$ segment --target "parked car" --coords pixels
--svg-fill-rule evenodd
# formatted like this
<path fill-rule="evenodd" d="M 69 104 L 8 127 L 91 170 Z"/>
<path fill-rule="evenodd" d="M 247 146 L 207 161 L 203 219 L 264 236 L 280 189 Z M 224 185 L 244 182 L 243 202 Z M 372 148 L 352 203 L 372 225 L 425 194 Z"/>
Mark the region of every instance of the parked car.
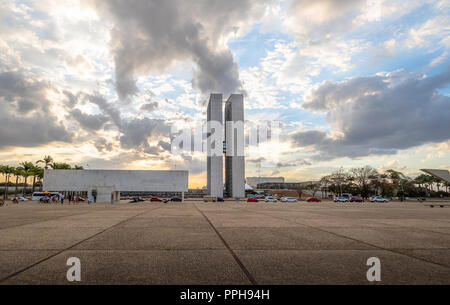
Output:
<path fill-rule="evenodd" d="M 48 196 L 44 196 L 39 199 L 40 203 L 50 203 L 51 198 Z"/>
<path fill-rule="evenodd" d="M 256 198 L 253 198 L 251 197 L 247 199 L 247 202 L 258 202 L 260 201 Z"/>
<path fill-rule="evenodd" d="M 169 200 L 171 202 L 182 202 L 182 199 L 178 197 L 174 197 Z"/>
<path fill-rule="evenodd" d="M 317 198 L 313 197 L 309 197 L 311 198 L 308 198 L 307 197 L 306 202 L 321 202 L 321 200 Z"/>
<path fill-rule="evenodd" d="M 349 202 L 349 199 L 347 197 L 341 196 L 336 197 L 334 198 L 334 202 Z"/>
<path fill-rule="evenodd" d="M 136 198 L 132 198 L 130 202 L 131 203 L 145 202 L 144 201 L 144 200 L 138 197 L 134 197 Z"/>
<path fill-rule="evenodd" d="M 24 202 L 28 201 L 28 199 L 24 197 L 15 197 L 11 198 L 11 201 L 14 201 L 14 199 L 18 199 L 16 200 L 20 202 Z"/>
<path fill-rule="evenodd" d="M 259 199 L 265 199 L 265 196 L 262 194 L 256 194 L 254 197 L 254 198 Z"/>
<path fill-rule="evenodd" d="M 218 200 L 216 201 L 220 202 L 224 202 L 224 199 L 221 197 L 220 197 L 216 199 Z"/>
<path fill-rule="evenodd" d="M 265 198 L 265 202 L 278 202 L 278 199 L 274 197 L 270 196 L 268 196 Z"/>
<path fill-rule="evenodd" d="M 280 200 L 283 202 L 298 202 L 298 199 L 297 198 L 289 197 L 284 197 Z"/>
<path fill-rule="evenodd" d="M 364 199 L 362 197 L 356 196 L 354 196 L 350 198 L 350 202 L 364 202 Z"/>
<path fill-rule="evenodd" d="M 380 196 L 375 196 L 371 198 L 371 202 L 389 202 L 389 200 Z"/>
<path fill-rule="evenodd" d="M 155 197 L 151 197 L 150 200 L 150 202 L 161 202 L 163 201 L 159 198 Z"/>

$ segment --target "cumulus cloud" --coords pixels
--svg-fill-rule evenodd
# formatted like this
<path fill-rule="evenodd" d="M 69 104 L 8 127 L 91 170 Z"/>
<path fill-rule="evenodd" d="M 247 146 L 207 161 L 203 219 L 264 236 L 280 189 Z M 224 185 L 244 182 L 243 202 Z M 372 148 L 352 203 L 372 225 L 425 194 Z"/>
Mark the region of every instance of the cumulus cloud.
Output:
<path fill-rule="evenodd" d="M 57 119 L 50 109 L 50 103 L 47 97 L 47 91 L 54 88 L 50 84 L 30 77 L 18 72 L 2 72 L 0 75 L 0 110 L 0 121 L 2 125 L 0 129 L 0 148 L 11 146 L 33 147 L 59 141 L 66 142 L 72 142 L 72 134 L 68 132 L 64 126 Z"/>
<path fill-rule="evenodd" d="M 295 0 L 291 2 L 291 13 L 286 22 L 289 28 L 297 34 L 311 38 L 317 38 L 332 33 L 345 31 L 351 27 L 355 18 L 365 9 L 368 9 L 367 0 L 317 0 L 313 1 L 305 0 Z"/>
<path fill-rule="evenodd" d="M 170 132 L 170 124 L 164 120 L 147 118 L 123 118 L 118 110 L 113 103 L 108 102 L 105 98 L 99 95 L 86 95 L 87 100 L 91 103 L 97 105 L 102 112 L 102 117 L 105 121 L 99 121 L 105 123 L 107 118 L 111 120 L 120 132 L 120 141 L 121 147 L 128 149 L 139 148 L 149 148 L 148 138 L 155 138 L 168 137 Z M 94 123 L 97 122 L 97 117 L 94 121 Z"/>
<path fill-rule="evenodd" d="M 253 17 L 263 13 L 264 1 L 238 0 L 223 1 L 219 0 L 201 0 L 197 1 L 171 0 L 164 1 L 146 0 L 123 1 L 117 0 L 107 1 L 91 0 L 100 15 L 110 19 L 114 25 L 111 31 L 111 46 L 115 60 L 115 82 L 117 93 L 122 101 L 139 92 L 135 82 L 138 76 L 153 72 L 160 72 L 171 66 L 174 62 L 189 60 L 196 64 L 196 70 L 194 74 L 193 85 L 204 93 L 215 92 L 222 92 L 228 94 L 236 90 L 241 86 L 237 65 L 230 50 L 225 46 L 226 36 L 240 31 Z"/>
<path fill-rule="evenodd" d="M 295 145 L 302 146 L 314 146 L 318 152 L 313 158 L 326 160 L 341 157 L 359 157 L 371 155 L 394 154 L 399 150 L 413 147 L 428 143 L 436 143 L 447 141 L 450 137 L 450 97 L 442 94 L 437 90 L 446 86 L 450 83 L 450 68 L 446 68 L 441 74 L 429 77 L 419 76 L 401 71 L 368 77 L 356 78 L 337 83 L 326 82 L 311 92 L 303 106 L 306 110 L 326 113 L 326 120 L 331 124 L 332 134 L 315 130 L 295 132 L 292 136 Z"/>
<path fill-rule="evenodd" d="M 70 112 L 71 117 L 75 119 L 84 129 L 96 131 L 102 128 L 103 126 L 109 119 L 108 117 L 100 114 L 96 115 L 92 115 L 84 113 L 78 109 L 75 109 Z"/>
<path fill-rule="evenodd" d="M 140 107 L 140 110 L 151 112 L 157 109 L 159 106 L 158 102 L 150 102 L 145 104 Z"/>

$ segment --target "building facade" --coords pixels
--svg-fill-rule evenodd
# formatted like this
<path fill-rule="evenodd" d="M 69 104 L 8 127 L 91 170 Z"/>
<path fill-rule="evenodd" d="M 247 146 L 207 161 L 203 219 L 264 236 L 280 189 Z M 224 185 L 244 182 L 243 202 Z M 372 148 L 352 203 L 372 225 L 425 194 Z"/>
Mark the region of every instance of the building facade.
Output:
<path fill-rule="evenodd" d="M 96 196 L 96 202 L 115 202 L 120 201 L 120 192 L 174 192 L 179 193 L 184 201 L 184 193 L 188 191 L 188 171 L 145 171 L 123 170 L 44 170 L 44 188 L 46 191 L 63 192 L 87 192 L 89 198 L 93 201 L 93 197 Z"/>
<path fill-rule="evenodd" d="M 258 185 L 258 184 L 269 183 L 284 183 L 285 181 L 284 177 L 247 177 L 247 184 L 251 186 L 252 188 L 256 189 Z"/>
<path fill-rule="evenodd" d="M 232 94 L 225 104 L 225 143 L 226 147 L 225 166 L 225 187 L 228 197 L 239 198 L 245 197 L 245 150 L 244 127 L 244 110 L 243 95 Z"/>
<path fill-rule="evenodd" d="M 211 94 L 207 110 L 207 192 L 208 196 L 223 198 L 223 113 L 222 106 L 223 108 L 222 94 Z M 221 149 L 216 149 L 218 145 Z"/>
<path fill-rule="evenodd" d="M 225 125 L 223 122 L 223 103 L 222 94 L 211 94 L 207 110 L 207 192 L 208 196 L 221 198 L 224 197 L 223 169 L 224 165 L 224 151 L 225 153 L 225 188 L 227 197 L 241 198 L 245 197 L 245 159 L 244 150 L 245 146 L 244 131 L 244 104 L 243 95 L 232 94 L 225 104 Z M 225 141 L 222 139 L 225 133 Z"/>

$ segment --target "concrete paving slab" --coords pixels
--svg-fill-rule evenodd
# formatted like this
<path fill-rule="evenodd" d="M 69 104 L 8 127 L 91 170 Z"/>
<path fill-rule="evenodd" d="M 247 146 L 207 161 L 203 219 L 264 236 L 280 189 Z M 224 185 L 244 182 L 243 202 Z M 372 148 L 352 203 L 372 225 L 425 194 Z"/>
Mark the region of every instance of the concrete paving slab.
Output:
<path fill-rule="evenodd" d="M 336 250 L 326 251 L 322 250 L 290 251 L 268 251 L 264 250 L 254 251 L 239 250 L 235 252 L 259 284 L 266 285 L 287 285 L 348 284 L 348 283 L 365 285 L 370 284 L 377 284 L 377 282 L 368 282 L 366 275 L 368 270 L 367 261 L 369 257 L 378 257 L 381 262 L 381 284 L 450 284 L 450 274 L 446 268 L 387 251 L 373 250 Z"/>
<path fill-rule="evenodd" d="M 426 248 L 431 249 L 446 249 L 450 248 L 450 236 L 445 234 L 408 228 L 344 228 L 328 227 L 324 227 L 323 229 L 337 234 L 359 240 L 386 249 L 422 249 Z"/>
<path fill-rule="evenodd" d="M 143 217 L 137 217 L 123 224 L 122 227 L 129 228 L 156 228 L 160 227 L 173 228 L 186 228 L 184 229 L 193 228 L 200 228 L 209 229 L 210 225 L 203 216 L 195 216 L 183 217 L 177 216 L 161 217 L 153 215 L 152 217 L 146 215 Z"/>
<path fill-rule="evenodd" d="M 433 228 L 437 228 L 448 229 L 449 234 L 450 232 L 450 222 L 446 222 L 445 220 L 441 219 L 432 219 L 434 220 L 428 219 L 388 219 L 382 220 L 376 219 L 378 220 L 373 220 L 380 224 L 385 224 L 403 227 L 422 228 L 428 229 Z"/>
<path fill-rule="evenodd" d="M 0 251 L 0 280 L 1 280 L 21 270 L 57 253 L 57 251 L 44 251 L 40 250 L 34 251 L 9 251 Z"/>
<path fill-rule="evenodd" d="M 310 228 L 300 227 L 292 228 L 218 228 L 220 233 L 228 243 L 232 249 L 260 250 L 261 249 L 277 249 L 281 250 L 290 249 L 371 249 L 372 247 L 363 243 Z"/>
<path fill-rule="evenodd" d="M 205 214 L 215 227 L 275 227 L 296 227 L 301 225 L 281 219 L 276 218 L 264 215 L 252 213 L 239 213 L 239 211 L 229 213 L 223 213 L 205 212 Z"/>
<path fill-rule="evenodd" d="M 145 228 L 123 227 L 123 226 L 111 229 L 75 247 L 75 249 L 86 249 L 105 250 L 109 249 L 124 250 L 128 249 L 137 250 L 146 250 L 199 249 L 225 249 L 225 247 L 216 234 L 211 228 L 198 228 L 166 227 Z"/>
<path fill-rule="evenodd" d="M 399 252 L 404 253 L 411 256 L 424 259 L 425 260 L 429 261 L 442 265 L 446 266 L 450 268 L 450 249 L 443 250 L 435 249 L 433 250 L 398 250 Z"/>
<path fill-rule="evenodd" d="M 141 285 L 145 284 L 164 285 L 170 284 L 175 285 L 197 285 L 214 284 L 218 285 L 233 284 L 250 284 L 250 283 L 229 252 L 225 250 L 183 250 L 165 251 L 159 250 L 155 251 L 69 251 L 62 253 L 47 261 L 10 279 L 2 284 L 39 284 L 50 285 L 59 284 L 63 285 L 70 284 L 65 277 L 69 268 L 66 264 L 68 258 L 73 257 L 79 258 L 81 262 L 81 282 L 76 284 L 113 284 Z"/>
<path fill-rule="evenodd" d="M 15 227 L 13 228 L 5 229 L 1 230 L 0 246 L 0 250 L 60 250 L 65 249 L 94 235 L 102 231 L 102 228 L 33 228 Z"/>

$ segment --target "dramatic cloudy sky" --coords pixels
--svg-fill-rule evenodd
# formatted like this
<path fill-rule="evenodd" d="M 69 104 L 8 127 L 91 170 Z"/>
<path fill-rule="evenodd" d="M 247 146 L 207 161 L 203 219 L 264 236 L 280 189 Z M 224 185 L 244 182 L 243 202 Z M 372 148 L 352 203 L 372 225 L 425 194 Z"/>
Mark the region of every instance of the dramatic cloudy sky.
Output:
<path fill-rule="evenodd" d="M 0 0 L 0 163 L 14 165 L 24 160 L 34 161 L 49 153 L 58 161 L 82 165 L 87 168 L 126 169 L 189 169 L 191 187 L 205 186 L 205 155 L 198 152 L 181 157 L 170 152 L 170 126 L 192 127 L 205 122 L 205 101 L 211 92 L 244 92 L 247 121 L 278 120 L 283 124 L 279 145 L 280 159 L 273 167 L 259 166 L 262 160 L 271 156 L 273 147 L 265 147 L 259 157 L 248 151 L 247 176 L 260 175 L 284 176 L 291 181 L 313 180 L 342 166 L 346 168 L 369 164 L 381 170 L 395 168 L 413 176 L 422 168 L 450 168 L 450 2 L 446 0 L 314 0 L 164 0 Z"/>

